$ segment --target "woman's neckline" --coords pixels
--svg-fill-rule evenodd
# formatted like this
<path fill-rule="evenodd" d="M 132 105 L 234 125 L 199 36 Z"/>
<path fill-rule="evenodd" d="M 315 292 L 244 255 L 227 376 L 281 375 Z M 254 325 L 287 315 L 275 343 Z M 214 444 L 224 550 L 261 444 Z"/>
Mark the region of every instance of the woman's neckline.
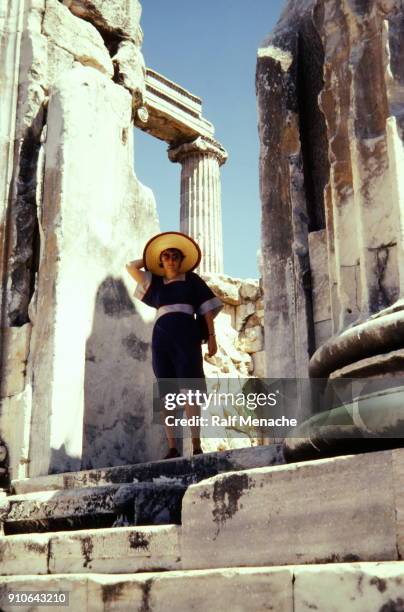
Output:
<path fill-rule="evenodd" d="M 171 279 L 167 279 L 166 277 L 163 277 L 163 282 L 164 284 L 168 284 L 177 281 L 185 281 L 185 273 L 180 273 L 179 275 Z"/>

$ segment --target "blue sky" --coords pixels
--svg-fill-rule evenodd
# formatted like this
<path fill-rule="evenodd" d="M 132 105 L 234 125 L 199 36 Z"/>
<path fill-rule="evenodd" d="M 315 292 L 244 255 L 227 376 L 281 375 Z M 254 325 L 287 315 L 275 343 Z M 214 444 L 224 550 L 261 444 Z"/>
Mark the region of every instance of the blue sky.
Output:
<path fill-rule="evenodd" d="M 214 124 L 216 137 L 228 151 L 229 159 L 221 169 L 222 185 L 222 207 L 224 254 L 224 272 L 235 277 L 258 277 L 256 252 L 260 241 L 260 211 L 258 163 L 259 146 L 257 126 L 257 109 L 255 93 L 255 69 L 257 48 L 272 29 L 279 16 L 285 0 L 253 0 L 249 3 L 239 0 L 207 0 L 196 2 L 189 0 L 142 0 L 143 10 L 141 23 L 144 33 L 143 52 L 147 66 L 161 73 L 202 98 L 203 116 Z M 167 144 L 135 129 L 135 170 L 140 180 L 153 189 L 156 198 L 162 231 L 179 230 L 180 164 L 172 164 L 167 157 Z"/>

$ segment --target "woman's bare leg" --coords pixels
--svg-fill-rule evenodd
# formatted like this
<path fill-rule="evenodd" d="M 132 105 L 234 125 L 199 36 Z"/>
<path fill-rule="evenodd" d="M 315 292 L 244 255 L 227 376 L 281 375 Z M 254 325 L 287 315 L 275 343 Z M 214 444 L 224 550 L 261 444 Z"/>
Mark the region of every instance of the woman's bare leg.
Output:
<path fill-rule="evenodd" d="M 177 439 L 175 435 L 176 429 L 175 427 L 167 425 L 165 420 L 168 415 L 173 415 L 173 411 L 166 409 L 164 399 L 161 399 L 161 408 L 165 430 L 168 445 L 170 450 L 174 449 L 178 450 Z"/>
<path fill-rule="evenodd" d="M 200 450 L 201 448 L 200 432 L 200 428 L 199 424 L 194 426 L 190 426 L 190 430 L 192 439 L 192 444 L 193 450 Z M 193 416 L 200 417 L 200 406 L 185 404 L 185 411 L 188 419 Z"/>

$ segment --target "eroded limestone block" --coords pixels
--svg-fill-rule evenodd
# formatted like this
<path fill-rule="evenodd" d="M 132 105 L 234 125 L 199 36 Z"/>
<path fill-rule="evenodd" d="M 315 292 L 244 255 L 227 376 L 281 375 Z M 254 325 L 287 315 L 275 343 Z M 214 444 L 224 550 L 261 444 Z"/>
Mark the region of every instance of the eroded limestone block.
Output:
<path fill-rule="evenodd" d="M 29 464 L 29 444 L 31 420 L 31 411 L 32 397 L 31 386 L 27 384 L 25 388 L 21 393 L 5 398 L 0 401 L 0 435 L 6 443 L 9 452 L 8 467 L 11 479 L 26 477 Z"/>
<path fill-rule="evenodd" d="M 16 136 L 23 139 L 26 135 L 26 129 L 33 128 L 35 134 L 42 128 L 43 118 L 41 108 L 46 98 L 46 90 L 49 86 L 48 69 L 48 38 L 43 34 L 42 27 L 45 7 L 41 3 L 35 4 L 25 14 L 24 27 L 21 38 L 19 73 L 19 91 L 16 124 Z"/>
<path fill-rule="evenodd" d="M 293 612 L 293 604 L 292 571 L 288 568 L 239 568 L 208 571 L 172 571 L 159 574 L 151 573 L 134 574 L 129 576 L 100 574 L 76 575 L 4 577 L 0 586 L 0 596 L 14 590 L 55 591 L 64 590 L 69 591 L 69 607 L 87 612 L 103 612 L 107 607 L 117 612 L 126 612 L 130 609 L 154 612 L 175 612 L 196 609 L 201 612 L 210 612 L 217 608 L 217 600 L 225 602 L 233 612 L 260 612 L 271 607 L 278 612 Z M 1 607 L 6 612 L 14 612 L 16 605 L 9 605 L 3 598 Z"/>
<path fill-rule="evenodd" d="M 236 308 L 236 313 L 235 326 L 238 331 L 242 329 L 246 322 L 248 318 L 254 314 L 256 309 L 253 302 L 248 302 L 240 304 Z"/>
<path fill-rule="evenodd" d="M 28 535 L 22 534 L 7 536 L 0 536 L 0 573 L 2 576 L 23 574 L 47 574 L 48 570 L 48 562 L 49 534 L 32 533 Z"/>
<path fill-rule="evenodd" d="M 225 314 L 221 312 L 216 319 L 215 327 L 218 343 L 221 349 L 234 364 L 247 363 L 250 361 L 250 357 L 246 353 L 239 350 L 237 346 L 238 335 L 236 330 L 232 328 Z"/>
<path fill-rule="evenodd" d="M 20 327 L 2 328 L 0 332 L 1 336 L 2 350 L 2 378 L 0 388 L 0 398 L 12 396 L 22 392 L 25 385 L 25 378 L 26 366 L 29 350 L 32 325 L 28 323 Z"/>
<path fill-rule="evenodd" d="M 158 231 L 154 201 L 133 175 L 132 123 L 132 98 L 127 91 L 98 70 L 76 64 L 73 69 L 64 73 L 52 89 L 48 110 L 42 219 L 43 235 L 36 308 L 38 313 L 30 356 L 35 377 L 30 475 L 48 474 L 49 470 L 66 471 L 100 465 L 121 465 L 159 456 L 161 439 L 151 434 L 151 412 L 152 370 L 143 366 L 150 360 L 151 325 L 137 306 L 133 297 L 134 284 L 125 269 L 125 263 L 138 255 L 145 240 Z M 81 21 L 62 6 L 73 20 Z M 67 378 L 66 363 L 70 364 Z"/>
<path fill-rule="evenodd" d="M 90 66 L 112 77 L 114 72 L 111 58 L 100 34 L 93 25 L 75 16 L 64 6 L 56 0 L 47 0 L 46 9 L 43 22 L 43 32 L 50 40 L 54 44 L 62 48 L 72 54 L 78 62 L 84 65 Z"/>
<path fill-rule="evenodd" d="M 88 572 L 117 573 L 130 573 L 140 571 L 151 571 L 176 569 L 180 568 L 180 527 L 172 525 L 163 526 L 129 527 L 84 530 L 71 533 L 67 532 L 50 536 L 50 548 L 49 571 L 55 573 Z"/>
<path fill-rule="evenodd" d="M 206 281 L 216 295 L 224 302 L 231 305 L 236 305 L 241 304 L 240 290 L 242 279 L 233 278 L 226 275 L 210 273 L 212 274 L 201 274 L 202 278 Z"/>
<path fill-rule="evenodd" d="M 256 303 L 256 313 L 258 317 L 262 320 L 263 320 L 264 316 L 264 300 L 262 299 L 258 299 Z"/>
<path fill-rule="evenodd" d="M 28 575 L 23 576 L 6 576 L 1 580 L 0 589 L 0 597 L 1 607 L 4 612 L 13 612 L 16 606 L 14 602 L 10 603 L 7 593 L 24 590 L 37 592 L 50 591 L 57 593 L 61 591 L 68 592 L 69 604 L 65 609 L 71 608 L 77 610 L 89 610 L 88 601 L 92 602 L 90 610 L 95 612 L 102 609 L 100 600 L 95 601 L 89 593 L 87 576 L 79 575 L 72 576 L 66 575 L 58 576 L 40 575 L 36 576 Z M 58 602 L 58 607 L 64 605 Z"/>
<path fill-rule="evenodd" d="M 399 450 L 311 461 L 217 476 L 190 487 L 184 497 L 182 513 L 182 548 L 183 568 L 205 568 L 233 566 L 299 564 L 326 562 L 331 559 L 335 561 L 370 560 L 397 560 L 402 540 L 402 499 L 396 492 L 400 490 L 404 464 L 404 450 Z"/>
<path fill-rule="evenodd" d="M 264 349 L 264 339 L 263 328 L 259 325 L 250 327 L 246 327 L 240 335 L 238 341 L 237 345 L 239 349 L 248 353 L 253 353 L 261 351 Z"/>
<path fill-rule="evenodd" d="M 229 323 L 234 329 L 235 327 L 236 307 L 233 306 L 228 304 L 224 304 L 224 309 L 220 312 L 223 314 L 229 315 Z"/>
<path fill-rule="evenodd" d="M 253 327 L 262 325 L 262 322 L 255 312 L 254 312 L 247 320 L 245 324 L 245 329 L 247 329 Z"/>
<path fill-rule="evenodd" d="M 139 0 L 63 0 L 63 4 L 67 6 L 73 14 L 92 23 L 98 29 L 102 32 L 116 35 L 117 37 L 128 38 L 135 40 L 140 19 L 141 13 L 141 6 Z"/>
<path fill-rule="evenodd" d="M 146 93 L 146 86 L 145 82 L 146 72 L 145 64 L 143 56 L 138 47 L 132 41 L 125 41 L 119 44 L 117 53 L 113 57 L 113 64 L 115 68 L 115 80 L 129 90 L 133 97 L 134 108 L 136 109 L 144 105 Z"/>
<path fill-rule="evenodd" d="M 394 562 L 390 563 L 359 563 L 329 564 L 322 566 L 294 567 L 294 611 L 299 612 L 307 612 L 314 609 L 330 612 L 338 612 L 345 610 L 352 612 L 380 612 L 386 610 L 400 610 L 404 603 L 404 562 Z"/>
<path fill-rule="evenodd" d="M 255 279 L 244 279 L 240 287 L 240 294 L 242 298 L 254 301 L 259 297 L 260 292 L 259 281 Z"/>

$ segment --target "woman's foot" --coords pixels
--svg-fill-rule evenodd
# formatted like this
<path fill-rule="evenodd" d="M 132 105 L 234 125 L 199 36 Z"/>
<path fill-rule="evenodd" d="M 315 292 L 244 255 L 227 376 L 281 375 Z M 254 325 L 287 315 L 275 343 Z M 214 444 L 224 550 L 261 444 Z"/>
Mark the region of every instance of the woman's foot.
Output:
<path fill-rule="evenodd" d="M 170 448 L 168 452 L 164 458 L 163 458 L 164 460 L 168 459 L 177 458 L 181 456 L 177 449 L 175 448 Z"/>
<path fill-rule="evenodd" d="M 197 447 L 193 449 L 193 453 L 194 457 L 196 455 L 203 454 L 203 451 L 201 447 Z"/>

